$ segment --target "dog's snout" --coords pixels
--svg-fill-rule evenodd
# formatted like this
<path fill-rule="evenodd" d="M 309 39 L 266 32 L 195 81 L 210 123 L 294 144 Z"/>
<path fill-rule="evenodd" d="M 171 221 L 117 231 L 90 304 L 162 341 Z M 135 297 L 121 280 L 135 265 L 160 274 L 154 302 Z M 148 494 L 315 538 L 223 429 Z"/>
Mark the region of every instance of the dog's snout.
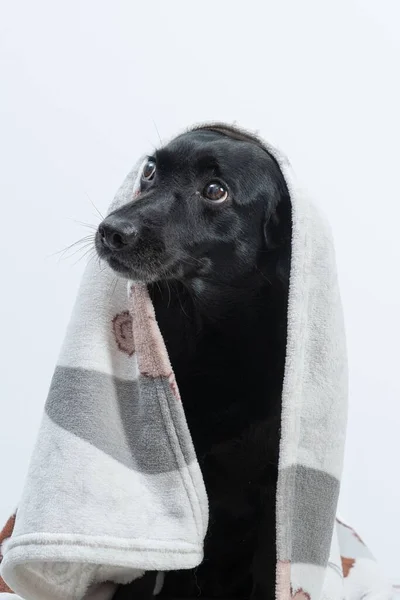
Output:
<path fill-rule="evenodd" d="M 98 231 L 102 244 L 107 248 L 114 251 L 117 251 L 130 246 L 135 242 L 138 231 L 135 225 L 127 221 L 117 220 L 110 216 L 103 221 L 99 227 Z"/>

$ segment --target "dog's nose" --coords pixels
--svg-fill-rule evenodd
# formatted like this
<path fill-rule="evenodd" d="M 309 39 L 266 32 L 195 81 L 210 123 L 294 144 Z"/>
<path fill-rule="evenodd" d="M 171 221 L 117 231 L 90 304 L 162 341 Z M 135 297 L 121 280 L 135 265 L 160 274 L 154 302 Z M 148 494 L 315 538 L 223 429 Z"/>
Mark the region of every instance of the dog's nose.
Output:
<path fill-rule="evenodd" d="M 116 219 L 111 215 L 100 224 L 98 231 L 102 244 L 107 248 L 114 251 L 117 251 L 130 246 L 135 242 L 138 232 L 137 227 L 132 223 L 128 221 Z"/>

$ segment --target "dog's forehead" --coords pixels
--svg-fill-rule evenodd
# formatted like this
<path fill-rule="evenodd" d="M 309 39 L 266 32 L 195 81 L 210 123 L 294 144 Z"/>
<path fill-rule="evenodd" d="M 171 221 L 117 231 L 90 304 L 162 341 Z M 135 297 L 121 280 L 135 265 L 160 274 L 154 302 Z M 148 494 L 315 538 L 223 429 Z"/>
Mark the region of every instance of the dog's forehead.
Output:
<path fill-rule="evenodd" d="M 175 138 L 165 146 L 157 151 L 156 156 L 160 168 L 175 169 L 181 169 L 189 166 L 191 170 L 196 169 L 200 171 L 211 169 L 217 166 L 229 165 L 234 159 L 243 160 L 258 160 L 265 157 L 265 153 L 253 143 L 240 141 L 226 137 L 216 132 L 199 130 L 185 133 Z"/>

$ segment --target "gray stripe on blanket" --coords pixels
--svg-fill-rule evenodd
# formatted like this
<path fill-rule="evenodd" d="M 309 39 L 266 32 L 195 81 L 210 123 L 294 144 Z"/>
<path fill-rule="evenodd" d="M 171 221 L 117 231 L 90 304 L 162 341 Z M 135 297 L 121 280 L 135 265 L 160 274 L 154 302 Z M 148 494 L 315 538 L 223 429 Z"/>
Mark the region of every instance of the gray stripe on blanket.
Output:
<path fill-rule="evenodd" d="M 180 440 L 188 438 L 186 422 L 166 379 L 162 378 L 152 379 L 141 376 L 138 381 L 126 381 L 99 372 L 75 368 L 58 366 L 55 371 L 46 404 L 45 410 L 50 419 L 64 429 L 78 436 L 133 470 L 153 474 L 171 472 L 178 468 L 189 464 L 196 459 L 191 442 L 180 448 L 183 456 L 177 450 L 172 427 L 165 428 L 163 414 L 167 410 L 173 421 Z"/>
<path fill-rule="evenodd" d="M 279 520 L 282 526 L 277 533 L 278 559 L 283 560 L 288 560 L 294 563 L 306 563 L 315 565 L 326 566 L 329 557 L 340 486 L 340 482 L 334 477 L 325 472 L 300 465 L 296 465 L 280 471 L 280 487 L 283 492 L 287 489 L 293 489 L 294 493 L 290 494 L 291 500 L 287 495 L 283 502 L 277 504 L 281 505 Z"/>
<path fill-rule="evenodd" d="M 127 381 L 94 371 L 58 366 L 54 375 L 46 405 L 46 413 L 56 424 L 78 436 L 133 470 L 153 474 L 171 472 L 179 467 L 173 446 L 174 427 L 181 441 L 186 440 L 189 434 L 182 410 L 172 393 L 167 380 L 162 378 L 154 379 L 141 376 L 138 381 Z M 291 502 L 287 496 L 279 519 L 283 526 L 278 533 L 278 556 L 280 560 L 289 560 L 295 563 L 306 563 L 324 566 L 328 560 L 333 527 L 339 490 L 339 481 L 325 472 L 298 465 L 284 470 L 280 473 L 280 489 L 284 491 L 293 485 L 294 493 Z M 190 442 L 182 448 L 182 467 L 196 459 Z M 172 420 L 166 428 L 164 422 Z"/>

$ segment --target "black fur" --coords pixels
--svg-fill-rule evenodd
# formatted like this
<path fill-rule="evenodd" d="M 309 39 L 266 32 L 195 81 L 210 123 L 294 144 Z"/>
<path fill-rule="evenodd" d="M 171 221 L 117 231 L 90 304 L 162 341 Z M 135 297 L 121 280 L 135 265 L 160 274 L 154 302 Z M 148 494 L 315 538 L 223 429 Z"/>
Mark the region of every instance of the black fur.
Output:
<path fill-rule="evenodd" d="M 162 598 L 274 598 L 276 557 L 275 538 L 275 505 L 282 388 L 287 330 L 287 310 L 291 236 L 291 208 L 288 190 L 277 162 L 255 137 L 223 125 L 209 125 L 183 134 L 155 153 L 156 172 L 152 181 L 143 181 L 139 197 L 109 216 L 101 226 L 96 241 L 99 253 L 119 273 L 147 283 L 180 390 L 188 423 L 204 477 L 210 505 L 210 522 L 205 544 L 204 562 L 194 570 L 167 573 L 161 594 Z M 227 201 L 216 205 L 203 197 L 203 190 L 209 181 L 218 181 L 228 192 Z M 138 598 L 135 583 L 119 588 L 116 598 Z"/>

